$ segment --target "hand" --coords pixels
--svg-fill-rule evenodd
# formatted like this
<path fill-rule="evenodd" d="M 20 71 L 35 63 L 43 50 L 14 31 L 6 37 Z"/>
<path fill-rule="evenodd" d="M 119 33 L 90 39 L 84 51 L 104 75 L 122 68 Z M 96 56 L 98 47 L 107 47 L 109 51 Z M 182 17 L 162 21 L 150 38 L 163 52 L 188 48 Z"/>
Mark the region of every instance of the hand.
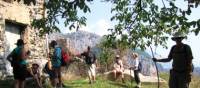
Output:
<path fill-rule="evenodd" d="M 156 62 L 158 61 L 157 58 L 152 58 L 153 61 Z"/>

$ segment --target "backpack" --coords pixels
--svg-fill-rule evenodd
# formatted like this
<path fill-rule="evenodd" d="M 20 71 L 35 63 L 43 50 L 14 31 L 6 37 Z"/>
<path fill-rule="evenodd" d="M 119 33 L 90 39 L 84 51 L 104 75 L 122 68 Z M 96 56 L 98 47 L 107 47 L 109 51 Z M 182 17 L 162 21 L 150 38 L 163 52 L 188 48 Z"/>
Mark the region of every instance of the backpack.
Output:
<path fill-rule="evenodd" d="M 16 68 L 20 67 L 20 64 L 19 64 L 21 60 L 20 59 L 20 54 L 19 56 L 16 52 L 16 49 L 14 49 L 12 53 L 11 59 L 12 57 L 11 63 L 12 68 L 13 67 L 17 67 Z"/>
<path fill-rule="evenodd" d="M 139 60 L 138 71 L 141 72 L 142 70 L 142 64 Z"/>
<path fill-rule="evenodd" d="M 91 53 L 93 52 L 88 52 L 88 53 L 85 59 L 86 63 L 87 64 L 91 64 L 95 63 L 96 59 L 95 54 Z"/>
<path fill-rule="evenodd" d="M 69 63 L 70 59 L 69 54 L 68 53 L 63 50 L 65 49 L 60 49 L 62 50 L 61 53 L 61 58 L 62 56 L 61 61 L 61 65 L 64 66 L 65 66 Z"/>

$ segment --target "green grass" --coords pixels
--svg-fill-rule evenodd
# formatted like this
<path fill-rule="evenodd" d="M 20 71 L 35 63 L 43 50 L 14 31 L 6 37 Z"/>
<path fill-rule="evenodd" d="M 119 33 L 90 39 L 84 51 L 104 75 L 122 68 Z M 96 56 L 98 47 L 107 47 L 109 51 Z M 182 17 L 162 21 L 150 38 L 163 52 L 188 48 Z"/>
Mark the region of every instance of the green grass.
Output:
<path fill-rule="evenodd" d="M 130 80 L 125 80 L 125 83 L 120 82 L 122 81 L 116 80 L 118 81 L 113 81 L 109 80 L 102 76 L 98 76 L 100 77 L 97 77 L 97 79 L 96 83 L 92 84 L 89 84 L 87 79 L 81 78 L 83 79 L 75 80 L 65 80 L 64 82 L 67 87 L 64 88 L 134 88 L 134 86 L 136 86 L 134 79 L 132 83 L 131 84 Z M 0 80 L 0 88 L 12 88 L 13 82 L 13 80 Z M 200 88 L 200 77 L 198 76 L 194 76 L 192 80 L 190 88 Z M 160 74 L 161 78 L 162 78 L 166 80 L 166 83 L 161 83 L 160 88 L 168 88 L 167 84 L 168 80 L 169 74 L 164 73 L 164 74 L 162 73 Z M 142 88 L 157 88 L 157 83 L 142 83 Z M 26 88 L 35 88 L 32 86 L 30 86 L 30 82 Z M 47 84 L 45 88 L 53 88 L 49 86 L 51 85 L 49 84 Z"/>
<path fill-rule="evenodd" d="M 115 81 L 107 80 L 106 78 L 99 76 L 101 77 L 98 77 L 96 82 L 92 84 L 90 84 L 89 85 L 88 80 L 84 79 L 69 81 L 65 81 L 65 85 L 67 85 L 67 88 L 135 88 L 133 87 L 137 85 L 136 84 L 134 80 L 131 82 L 129 81 L 131 80 L 126 80 L 125 83 L 123 83 L 120 81 L 119 80 Z M 155 88 L 157 87 L 157 83 L 142 83 L 142 88 Z M 162 87 L 160 88 L 167 88 L 167 83 L 161 83 L 161 85 Z"/>

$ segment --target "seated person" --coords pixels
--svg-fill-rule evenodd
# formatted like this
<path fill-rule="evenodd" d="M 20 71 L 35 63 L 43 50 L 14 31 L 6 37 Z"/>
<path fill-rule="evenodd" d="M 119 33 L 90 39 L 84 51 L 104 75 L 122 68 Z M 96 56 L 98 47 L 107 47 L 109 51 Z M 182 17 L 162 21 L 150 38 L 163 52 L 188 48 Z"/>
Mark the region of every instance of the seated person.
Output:
<path fill-rule="evenodd" d="M 49 60 L 45 65 L 44 70 L 43 68 L 44 73 L 48 74 L 51 82 L 51 86 L 52 84 L 53 86 L 54 80 L 56 77 L 55 73 L 52 69 L 51 66 L 51 62 Z"/>
<path fill-rule="evenodd" d="M 31 67 L 30 68 L 29 72 L 28 77 L 33 77 L 37 84 L 38 88 L 42 88 L 42 84 L 40 75 L 39 66 L 37 63 L 33 63 Z"/>
<path fill-rule="evenodd" d="M 123 72 L 124 70 L 122 60 L 121 60 L 119 55 L 116 55 L 116 59 L 115 60 L 113 74 L 114 72 L 114 78 L 116 79 L 118 74 L 122 76 L 122 82 L 124 82 L 124 77 Z"/>

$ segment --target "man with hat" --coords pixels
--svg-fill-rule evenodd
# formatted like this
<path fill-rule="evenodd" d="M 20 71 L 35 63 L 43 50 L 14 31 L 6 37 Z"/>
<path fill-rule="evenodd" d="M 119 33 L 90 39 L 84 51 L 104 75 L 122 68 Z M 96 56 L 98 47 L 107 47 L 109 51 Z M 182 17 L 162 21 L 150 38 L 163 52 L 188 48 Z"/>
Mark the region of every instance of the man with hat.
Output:
<path fill-rule="evenodd" d="M 11 62 L 11 66 L 13 67 L 13 71 L 15 82 L 15 88 L 24 88 L 24 81 L 26 77 L 27 73 L 27 66 L 28 62 L 27 64 L 26 60 L 30 54 L 30 51 L 26 51 L 24 47 L 24 45 L 27 43 L 23 43 L 25 42 L 21 39 L 18 39 L 16 45 L 18 46 L 8 55 L 7 60 Z"/>
<path fill-rule="evenodd" d="M 193 68 L 192 61 L 193 57 L 191 49 L 189 45 L 182 43 L 182 40 L 187 36 L 185 36 L 179 32 L 176 32 L 171 39 L 176 42 L 176 45 L 172 46 L 172 47 L 168 56 L 168 58 L 160 59 L 153 58 L 154 61 L 159 62 L 168 62 L 172 60 L 173 60 L 172 65 L 172 69 L 170 71 L 169 84 L 169 88 L 189 88 L 189 84 L 191 81 L 191 75 Z"/>

